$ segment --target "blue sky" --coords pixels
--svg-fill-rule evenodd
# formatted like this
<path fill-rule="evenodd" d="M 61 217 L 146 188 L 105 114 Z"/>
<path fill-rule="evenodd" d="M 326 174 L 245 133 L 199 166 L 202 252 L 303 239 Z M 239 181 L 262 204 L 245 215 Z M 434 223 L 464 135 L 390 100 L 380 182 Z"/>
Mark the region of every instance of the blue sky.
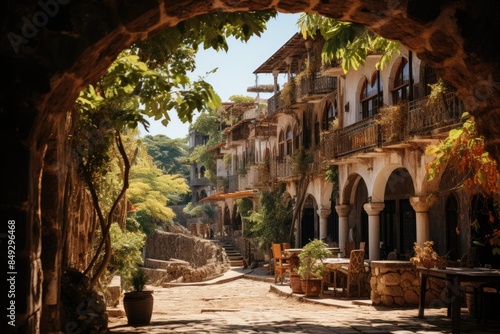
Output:
<path fill-rule="evenodd" d="M 299 30 L 296 24 L 299 14 L 278 14 L 277 18 L 272 19 L 268 22 L 266 31 L 259 37 L 253 37 L 246 43 L 230 39 L 228 52 L 216 52 L 212 50 L 200 50 L 196 57 L 197 69 L 191 76 L 194 80 L 202 75 L 211 84 L 224 102 L 232 95 L 244 95 L 256 97 L 256 93 L 248 93 L 246 88 L 255 85 L 256 79 L 253 73 L 263 62 L 271 56 Z M 141 135 L 149 135 L 163 134 L 171 138 L 179 138 L 187 136 L 189 124 L 181 122 L 176 116 L 176 112 L 170 112 L 171 121 L 166 128 L 161 123 L 150 120 L 151 125 L 148 133 L 141 129 Z M 258 80 L 258 84 L 273 84 L 273 75 L 264 75 L 260 74 Z M 260 98 L 270 98 L 269 94 L 260 93 Z M 206 76 L 214 68 L 218 68 L 216 72 Z M 283 75 L 279 81 L 285 80 Z"/>

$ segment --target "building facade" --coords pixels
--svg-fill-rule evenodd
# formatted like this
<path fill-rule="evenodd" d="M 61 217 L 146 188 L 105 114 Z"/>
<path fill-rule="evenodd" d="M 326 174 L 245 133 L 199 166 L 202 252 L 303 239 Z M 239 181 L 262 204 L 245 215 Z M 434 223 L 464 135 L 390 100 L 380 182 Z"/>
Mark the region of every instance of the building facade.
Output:
<path fill-rule="evenodd" d="M 477 218 L 472 212 L 476 197 L 472 198 L 456 186 L 465 175 L 456 175 L 451 165 L 439 176 L 429 181 L 426 165 L 434 159 L 425 153 L 428 146 L 436 144 L 462 123 L 463 106 L 451 91 L 430 97 L 431 87 L 439 81 L 433 70 L 411 52 L 403 48 L 382 69 L 377 68 L 381 55 L 369 55 L 363 66 L 344 73 L 339 63 L 321 64 L 320 55 L 323 44 L 321 40 L 304 40 L 301 34 L 296 34 L 253 73 L 272 73 L 275 79 L 275 93 L 268 101 L 266 110 L 249 108 L 238 123 L 224 130 L 228 137 L 222 148 L 225 155 L 230 155 L 231 167 L 224 170 L 229 180 L 229 187 L 208 200 L 217 200 L 224 213 L 224 224 L 233 226 L 233 230 L 243 229 L 234 202 L 235 198 L 249 197 L 255 199 L 258 191 L 280 187 L 285 188 L 283 196 L 291 199 L 295 205 L 294 226 L 295 246 L 301 247 L 314 238 L 338 245 L 344 251 L 347 242 L 365 243 L 367 257 L 372 260 L 385 259 L 389 252 L 396 251 L 399 259 L 408 260 L 412 255 L 414 243 L 433 240 L 438 254 L 446 254 L 450 260 L 457 260 L 471 248 L 471 221 Z M 280 75 L 288 76 L 288 82 L 279 90 L 276 79 Z M 481 203 L 483 209 L 487 209 L 487 203 Z"/>

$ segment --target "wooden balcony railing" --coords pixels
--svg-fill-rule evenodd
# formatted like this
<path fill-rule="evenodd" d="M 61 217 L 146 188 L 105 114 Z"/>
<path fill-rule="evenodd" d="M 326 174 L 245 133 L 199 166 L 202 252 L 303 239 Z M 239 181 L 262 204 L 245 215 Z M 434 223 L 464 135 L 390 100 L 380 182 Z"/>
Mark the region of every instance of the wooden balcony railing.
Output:
<path fill-rule="evenodd" d="M 408 103 L 408 112 L 407 133 L 410 135 L 423 135 L 428 134 L 435 129 L 451 125 L 460 123 L 460 119 L 463 112 L 463 103 L 457 99 L 453 93 L 446 93 L 443 97 L 440 103 L 434 103 L 432 108 L 428 108 L 428 97 L 421 98 Z"/>

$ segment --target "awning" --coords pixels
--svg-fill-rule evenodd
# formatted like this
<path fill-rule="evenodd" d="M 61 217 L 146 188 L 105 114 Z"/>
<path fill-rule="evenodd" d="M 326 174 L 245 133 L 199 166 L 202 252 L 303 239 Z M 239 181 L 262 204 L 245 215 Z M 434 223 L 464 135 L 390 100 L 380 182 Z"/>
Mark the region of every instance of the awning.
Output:
<path fill-rule="evenodd" d="M 246 190 L 229 193 L 224 193 L 221 191 L 219 191 L 215 193 L 200 200 L 198 202 L 219 201 L 224 200 L 230 198 L 236 199 L 239 198 L 245 198 L 254 196 L 258 194 L 260 192 L 257 190 L 254 189 L 250 190 Z"/>

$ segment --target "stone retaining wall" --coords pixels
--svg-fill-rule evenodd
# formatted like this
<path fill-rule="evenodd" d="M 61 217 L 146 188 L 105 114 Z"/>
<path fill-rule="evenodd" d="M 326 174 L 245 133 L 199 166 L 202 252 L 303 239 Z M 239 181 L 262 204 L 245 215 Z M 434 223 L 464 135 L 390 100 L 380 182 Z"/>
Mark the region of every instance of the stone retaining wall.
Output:
<path fill-rule="evenodd" d="M 371 300 L 374 305 L 389 306 L 418 306 L 419 302 L 420 286 L 420 280 L 415 266 L 410 261 L 371 261 L 371 276 L 370 280 L 371 294 Z M 429 278 L 427 283 L 426 300 L 427 304 L 441 305 L 446 296 L 445 282 L 441 280 Z"/>
<path fill-rule="evenodd" d="M 148 237 L 145 248 L 145 270 L 150 279 L 149 284 L 158 285 L 174 281 L 177 282 L 200 282 L 210 278 L 218 276 L 227 271 L 230 267 L 230 263 L 226 254 L 220 246 L 208 240 L 203 239 L 186 234 L 174 233 L 160 231 L 156 231 L 154 234 Z"/>

